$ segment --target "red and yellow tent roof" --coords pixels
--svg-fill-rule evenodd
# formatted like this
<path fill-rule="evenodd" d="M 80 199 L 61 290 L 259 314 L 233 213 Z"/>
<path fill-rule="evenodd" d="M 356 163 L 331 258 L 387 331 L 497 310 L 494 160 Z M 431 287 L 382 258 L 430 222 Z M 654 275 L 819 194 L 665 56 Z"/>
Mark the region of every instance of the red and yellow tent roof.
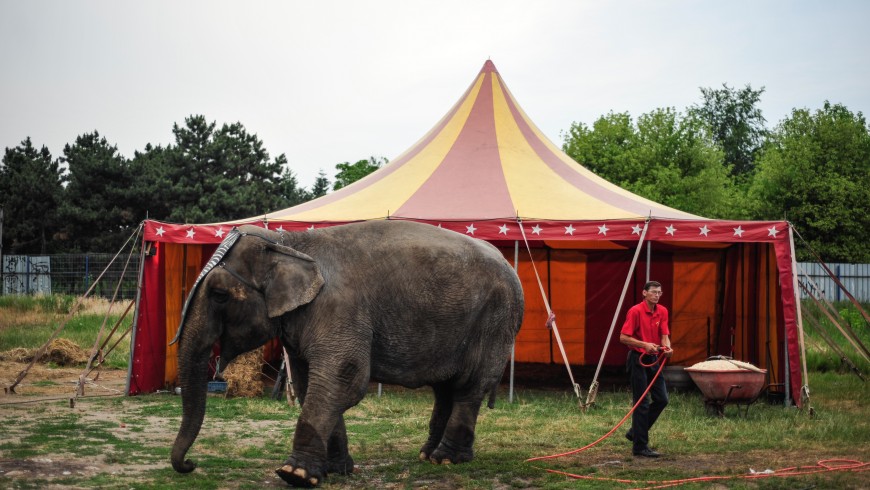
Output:
<path fill-rule="evenodd" d="M 427 222 L 487 240 L 521 240 L 523 232 L 532 240 L 636 240 L 646 218 L 654 218 L 647 238 L 683 241 L 772 241 L 782 236 L 783 222 L 728 222 L 709 220 L 645 199 L 610 183 L 575 162 L 542 134 L 515 100 L 493 64 L 489 59 L 464 95 L 436 125 L 412 147 L 384 167 L 349 186 L 312 201 L 249 219 L 201 225 L 175 224 L 146 221 L 146 240 L 191 243 L 217 243 L 233 225 L 256 223 L 271 229 L 298 230 L 373 219 L 404 219 Z M 519 222 L 529 225 L 520 230 Z"/>
<path fill-rule="evenodd" d="M 387 217 L 432 220 L 486 220 L 522 217 L 528 219 L 560 220 L 637 218 L 651 215 L 676 218 L 690 218 L 694 216 L 640 197 L 607 182 L 576 163 L 543 135 L 516 102 L 492 62 L 487 60 L 481 71 L 464 95 L 433 129 L 408 150 L 384 168 L 346 188 L 317 200 L 270 214 L 269 219 L 304 221 L 365 220 Z"/>

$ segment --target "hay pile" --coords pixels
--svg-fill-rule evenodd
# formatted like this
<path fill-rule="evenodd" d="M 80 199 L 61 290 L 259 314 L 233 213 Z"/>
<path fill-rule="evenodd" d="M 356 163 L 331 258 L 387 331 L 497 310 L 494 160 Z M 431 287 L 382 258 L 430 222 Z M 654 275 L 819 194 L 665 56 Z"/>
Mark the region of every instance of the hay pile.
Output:
<path fill-rule="evenodd" d="M 72 341 L 63 338 L 59 338 L 51 341 L 47 349 L 37 361 L 41 363 L 53 363 L 59 366 L 73 366 L 85 364 L 88 360 L 88 353 Z M 28 349 L 19 347 L 0 353 L 0 360 L 24 363 L 30 362 L 38 352 L 39 348 Z"/>
<path fill-rule="evenodd" d="M 223 376 L 227 383 L 226 397 L 258 397 L 263 395 L 263 384 L 261 378 L 261 374 L 263 362 L 263 347 L 238 357 L 231 362 L 223 372 Z"/>
<path fill-rule="evenodd" d="M 691 366 L 692 369 L 711 371 L 731 371 L 746 370 L 760 372 L 761 370 L 752 364 L 741 361 L 730 359 L 714 359 L 697 363 Z"/>

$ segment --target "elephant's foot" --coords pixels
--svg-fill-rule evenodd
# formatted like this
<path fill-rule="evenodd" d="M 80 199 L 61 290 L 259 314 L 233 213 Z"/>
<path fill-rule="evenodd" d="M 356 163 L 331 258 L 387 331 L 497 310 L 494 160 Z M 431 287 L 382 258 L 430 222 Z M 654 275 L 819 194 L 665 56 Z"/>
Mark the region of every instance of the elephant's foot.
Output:
<path fill-rule="evenodd" d="M 288 463 L 277 469 L 275 473 L 291 486 L 310 488 L 316 487 L 322 481 L 322 475 L 316 475 L 308 471 L 304 468 Z"/>
<path fill-rule="evenodd" d="M 428 460 L 434 464 L 457 464 L 472 461 L 474 456 L 472 447 L 461 448 L 455 447 L 443 441 L 437 448 L 429 454 L 425 454 L 425 450 L 420 452 L 420 460 Z"/>
<path fill-rule="evenodd" d="M 431 455 L 437 447 L 438 443 L 436 442 L 433 443 L 430 439 L 423 446 L 420 450 L 419 457 L 419 461 L 428 461 Z"/>

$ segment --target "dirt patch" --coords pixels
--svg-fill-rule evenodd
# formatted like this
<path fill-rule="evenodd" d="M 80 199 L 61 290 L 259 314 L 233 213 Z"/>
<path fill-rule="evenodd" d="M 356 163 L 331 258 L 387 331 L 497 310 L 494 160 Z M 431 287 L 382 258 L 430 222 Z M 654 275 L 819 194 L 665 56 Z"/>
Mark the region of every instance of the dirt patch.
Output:
<path fill-rule="evenodd" d="M 4 390 L 0 395 L 0 404 L 31 399 L 35 397 L 44 398 L 74 396 L 79 380 L 85 369 L 84 365 L 73 367 L 50 367 L 44 364 L 37 363 L 32 366 L 25 377 L 15 388 L 15 393 L 9 393 L 5 388 L 9 388 L 21 372 L 27 367 L 27 363 L 4 361 L 0 361 L 0 385 L 4 386 Z M 124 394 L 127 374 L 126 370 L 106 369 L 100 369 L 92 371 L 85 380 L 85 396 L 101 395 Z"/>

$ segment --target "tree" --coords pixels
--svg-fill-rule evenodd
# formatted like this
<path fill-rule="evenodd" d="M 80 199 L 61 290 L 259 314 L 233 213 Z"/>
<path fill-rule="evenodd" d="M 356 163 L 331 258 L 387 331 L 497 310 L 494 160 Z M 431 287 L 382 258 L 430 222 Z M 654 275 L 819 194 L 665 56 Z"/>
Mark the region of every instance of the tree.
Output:
<path fill-rule="evenodd" d="M 278 186 L 280 195 L 284 201 L 283 207 L 291 207 L 307 201 L 311 199 L 309 192 L 304 188 L 299 186 L 298 179 L 295 173 L 287 166 L 283 172 Z"/>
<path fill-rule="evenodd" d="M 321 169 L 315 181 L 309 194 L 311 199 L 315 199 L 326 195 L 329 189 L 330 183 L 324 171 Z"/>
<path fill-rule="evenodd" d="M 185 118 L 185 126 L 173 125 L 176 144 L 166 149 L 164 156 L 168 179 L 158 180 L 170 186 L 167 193 L 171 207 L 166 218 L 154 218 L 187 223 L 213 222 L 242 218 L 264 213 L 280 207 L 284 202 L 275 189 L 278 185 L 282 168 L 287 162 L 283 154 L 271 161 L 269 155 L 256 135 L 249 134 L 240 123 L 225 124 L 217 130 L 215 122 L 208 123 L 204 116 L 198 115 Z"/>
<path fill-rule="evenodd" d="M 714 218 L 741 218 L 740 206 L 736 206 L 738 199 L 727 168 L 722 163 L 722 152 L 713 140 L 706 125 L 698 117 L 685 116 L 669 108 L 656 110 L 640 116 L 635 126 L 627 113 L 611 113 L 598 119 L 590 129 L 581 123 L 573 123 L 566 137 L 562 149 L 572 158 L 608 181 L 651 200 L 688 212 Z"/>
<path fill-rule="evenodd" d="M 174 176 L 171 171 L 169 160 L 170 149 L 159 146 L 152 146 L 149 142 L 142 152 L 136 151 L 130 163 L 133 184 L 130 190 L 130 198 L 136 216 L 142 219 L 148 218 L 162 220 L 168 220 L 173 206 L 172 193 Z"/>
<path fill-rule="evenodd" d="M 63 178 L 63 172 L 46 147 L 36 150 L 29 137 L 14 148 L 6 148 L 0 167 L 0 207 L 3 211 L 3 236 L 2 251 L 7 254 L 42 254 L 57 251 L 52 241 L 53 235 L 57 228 L 57 218 L 56 209 L 61 199 Z"/>
<path fill-rule="evenodd" d="M 782 121 L 771 134 L 759 160 L 759 170 L 750 190 L 755 219 L 788 219 L 824 260 L 838 262 L 870 262 L 870 213 L 866 210 L 870 201 L 870 132 L 862 113 L 853 114 L 843 105 L 826 102 L 823 108 L 812 113 L 807 109 L 794 109 L 791 116 Z M 800 260 L 815 260 L 806 250 L 797 249 Z"/>
<path fill-rule="evenodd" d="M 335 182 L 333 186 L 333 190 L 338 190 L 351 184 L 361 179 L 380 168 L 389 161 L 385 158 L 379 158 L 372 156 L 367 160 L 360 160 L 353 164 L 346 162 L 337 164 L 335 168 L 339 171 L 335 177 Z"/>
<path fill-rule="evenodd" d="M 739 91 L 724 84 L 722 89 L 701 88 L 703 103 L 689 108 L 689 112 L 707 122 L 711 128 L 714 140 L 722 146 L 725 154 L 724 163 L 730 168 L 733 175 L 741 177 L 744 182 L 750 180 L 755 164 L 756 155 L 764 141 L 766 133 L 764 116 L 757 106 L 765 89 L 753 90 L 749 84 Z"/>
<path fill-rule="evenodd" d="M 68 180 L 58 212 L 62 222 L 62 231 L 58 238 L 65 243 L 65 250 L 72 252 L 115 252 L 123 245 L 142 217 L 136 216 L 128 193 L 133 183 L 128 161 L 118 153 L 117 147 L 110 144 L 96 131 L 77 137 L 75 143 L 64 147 L 62 161 L 68 165 Z"/>

